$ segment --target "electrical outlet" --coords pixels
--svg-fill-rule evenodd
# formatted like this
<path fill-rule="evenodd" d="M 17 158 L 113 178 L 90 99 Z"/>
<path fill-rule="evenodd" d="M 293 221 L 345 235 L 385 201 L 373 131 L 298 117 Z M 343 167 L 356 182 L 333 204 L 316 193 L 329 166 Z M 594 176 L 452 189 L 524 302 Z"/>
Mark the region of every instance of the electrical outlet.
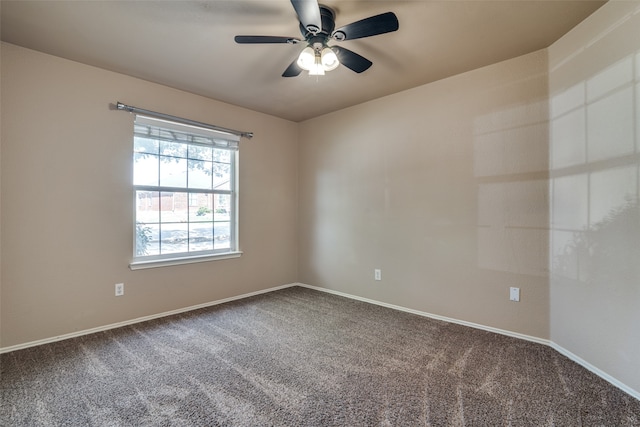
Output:
<path fill-rule="evenodd" d="M 381 281 L 381 270 L 379 269 L 375 269 L 374 272 L 374 279 L 377 281 Z"/>
<path fill-rule="evenodd" d="M 510 300 L 515 302 L 519 302 L 520 300 L 520 288 L 514 287 L 510 287 Z"/>
<path fill-rule="evenodd" d="M 115 296 L 123 296 L 124 294 L 124 283 L 119 283 L 115 284 Z"/>

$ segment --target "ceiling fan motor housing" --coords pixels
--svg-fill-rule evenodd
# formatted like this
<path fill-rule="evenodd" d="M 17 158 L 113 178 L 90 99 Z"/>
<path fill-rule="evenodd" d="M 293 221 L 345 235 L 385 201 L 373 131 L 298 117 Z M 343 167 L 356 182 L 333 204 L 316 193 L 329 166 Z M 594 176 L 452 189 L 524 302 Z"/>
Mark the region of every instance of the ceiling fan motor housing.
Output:
<path fill-rule="evenodd" d="M 330 37 L 335 28 L 335 12 L 330 8 L 323 5 L 319 5 L 322 27 L 319 32 L 314 33 L 310 31 L 301 23 L 300 26 L 300 30 L 305 39 L 312 44 L 312 39 L 319 37 L 323 40 L 324 44 Z"/>

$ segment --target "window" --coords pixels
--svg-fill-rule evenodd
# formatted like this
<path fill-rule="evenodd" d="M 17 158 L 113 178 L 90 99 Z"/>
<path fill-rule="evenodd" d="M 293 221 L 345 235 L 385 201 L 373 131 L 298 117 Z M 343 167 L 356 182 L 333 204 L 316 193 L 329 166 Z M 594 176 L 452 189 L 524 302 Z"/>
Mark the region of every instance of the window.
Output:
<path fill-rule="evenodd" d="M 134 126 L 133 180 L 135 198 L 135 222 L 134 257 L 131 269 L 198 261 L 239 255 L 237 241 L 237 157 L 238 137 L 225 133 L 137 115 Z"/>

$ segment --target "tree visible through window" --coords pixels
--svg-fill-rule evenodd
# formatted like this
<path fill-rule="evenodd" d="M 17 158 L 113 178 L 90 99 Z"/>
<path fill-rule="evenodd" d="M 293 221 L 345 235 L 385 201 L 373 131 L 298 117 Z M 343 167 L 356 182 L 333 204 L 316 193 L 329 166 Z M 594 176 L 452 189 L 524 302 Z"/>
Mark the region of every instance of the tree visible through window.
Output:
<path fill-rule="evenodd" d="M 133 155 L 135 202 L 135 252 L 134 261 L 158 260 L 233 252 L 237 250 L 236 221 L 236 170 L 237 142 L 231 135 L 166 121 L 137 116 L 134 126 L 134 151 Z"/>

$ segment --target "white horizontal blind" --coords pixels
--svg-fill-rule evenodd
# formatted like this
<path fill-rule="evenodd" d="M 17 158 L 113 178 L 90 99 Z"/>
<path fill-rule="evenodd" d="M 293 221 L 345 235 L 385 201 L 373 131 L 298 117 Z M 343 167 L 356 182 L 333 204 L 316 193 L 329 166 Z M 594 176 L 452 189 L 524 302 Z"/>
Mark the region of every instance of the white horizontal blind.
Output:
<path fill-rule="evenodd" d="M 205 145 L 213 146 L 217 148 L 236 150 L 238 149 L 240 137 L 239 135 L 172 122 L 168 121 L 144 116 L 136 115 L 134 127 L 134 135 L 139 137 L 154 138 L 158 140 L 174 141 L 192 144 Z"/>

